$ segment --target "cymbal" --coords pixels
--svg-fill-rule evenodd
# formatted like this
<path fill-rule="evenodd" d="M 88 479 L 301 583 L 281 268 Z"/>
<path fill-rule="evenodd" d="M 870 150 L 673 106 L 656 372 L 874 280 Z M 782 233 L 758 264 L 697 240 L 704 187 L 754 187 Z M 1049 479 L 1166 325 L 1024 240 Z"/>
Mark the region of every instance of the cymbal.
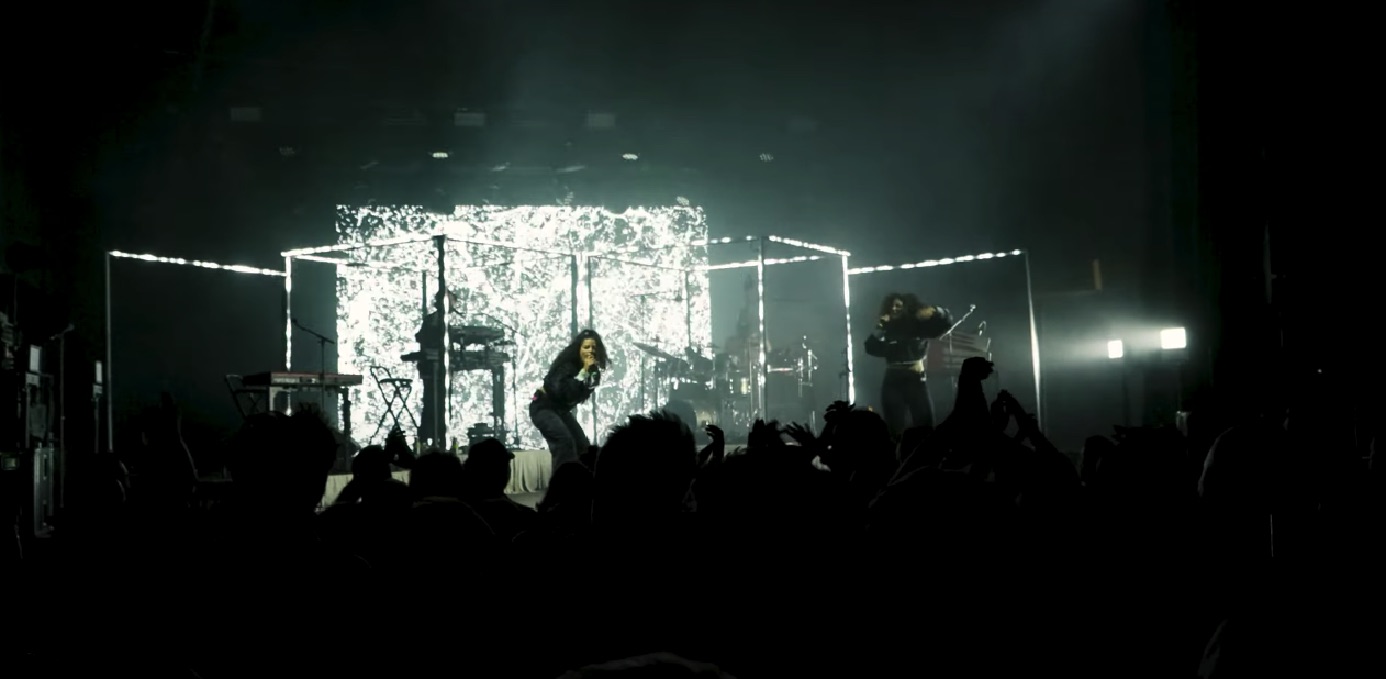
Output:
<path fill-rule="evenodd" d="M 665 352 L 657 347 L 652 345 L 640 342 L 631 343 L 638 349 L 651 356 L 662 360 L 669 361 L 682 362 L 682 360 Z"/>

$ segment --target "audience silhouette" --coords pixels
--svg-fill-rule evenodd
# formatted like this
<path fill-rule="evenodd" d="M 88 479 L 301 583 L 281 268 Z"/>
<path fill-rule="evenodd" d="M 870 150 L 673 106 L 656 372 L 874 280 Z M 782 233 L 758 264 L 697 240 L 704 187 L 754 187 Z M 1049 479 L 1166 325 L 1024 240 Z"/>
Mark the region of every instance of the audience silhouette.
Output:
<path fill-rule="evenodd" d="M 179 432 L 177 405 L 166 394 L 144 420 L 143 446 L 84 464 L 49 550 L 4 552 L 31 587 L 11 600 L 32 606 L 34 627 L 64 634 L 17 634 L 30 664 L 56 672 L 100 658 L 142 674 L 208 678 L 260 675 L 562 677 L 1010 676 L 1043 672 L 1069 677 L 1157 677 L 1380 676 L 1377 563 L 1386 503 L 1376 441 L 1345 451 L 1329 407 L 1235 412 L 1204 399 L 1174 428 L 1122 428 L 1088 439 L 1079 457 L 1056 450 L 1016 400 L 1003 391 L 989 402 L 982 388 L 993 366 L 973 358 L 963 368 L 952 410 L 936 427 L 911 429 L 895 441 L 879 415 L 840 401 L 825 409 L 822 430 L 756 421 L 743 448 L 728 450 L 726 432 L 710 425 L 701 451 L 690 424 L 665 411 L 632 416 L 612 429 L 602 446 L 555 470 L 535 509 L 506 495 L 514 455 L 499 440 L 478 441 L 461 456 L 434 450 L 415 456 L 399 431 L 354 456 L 351 479 L 329 508 L 319 507 L 337 449 L 333 431 L 313 411 L 252 416 L 225 445 L 230 484 L 202 482 Z M 64 585 L 42 610 L 31 593 Z"/>

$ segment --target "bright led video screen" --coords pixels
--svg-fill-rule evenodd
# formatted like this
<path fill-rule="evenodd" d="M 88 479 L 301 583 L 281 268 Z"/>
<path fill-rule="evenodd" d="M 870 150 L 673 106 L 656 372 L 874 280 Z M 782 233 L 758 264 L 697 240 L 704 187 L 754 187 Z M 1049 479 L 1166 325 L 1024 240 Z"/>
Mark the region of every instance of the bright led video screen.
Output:
<path fill-rule="evenodd" d="M 578 417 L 594 441 L 626 415 L 656 405 L 641 399 L 642 351 L 633 346 L 638 341 L 672 353 L 710 344 L 711 314 L 706 271 L 706 219 L 701 208 L 677 206 L 627 209 L 619 212 L 592 206 L 459 206 L 451 216 L 430 213 L 419 207 L 341 206 L 337 213 L 338 244 L 358 246 L 413 235 L 444 233 L 447 287 L 454 295 L 448 325 L 489 328 L 504 338 L 490 349 L 504 375 L 502 385 L 493 383 L 495 371 L 484 367 L 453 371 L 447 434 L 465 445 L 468 427 L 492 423 L 498 397 L 504 400 L 505 428 L 517 432 L 522 446 L 543 447 L 543 440 L 529 422 L 526 408 L 554 357 L 571 338 L 574 308 L 580 328 L 592 327 L 603 335 L 613 361 L 593 402 L 579 409 Z M 422 325 L 425 308 L 437 291 L 437 244 L 427 240 L 415 243 L 354 249 L 345 254 L 351 264 L 336 266 L 338 371 L 368 376 L 354 403 L 354 436 L 361 444 L 372 439 L 389 397 L 369 379 L 372 367 L 384 367 L 396 376 L 415 379 L 408 409 L 419 419 L 423 396 L 416 365 L 401 358 L 420 349 L 414 337 Z"/>

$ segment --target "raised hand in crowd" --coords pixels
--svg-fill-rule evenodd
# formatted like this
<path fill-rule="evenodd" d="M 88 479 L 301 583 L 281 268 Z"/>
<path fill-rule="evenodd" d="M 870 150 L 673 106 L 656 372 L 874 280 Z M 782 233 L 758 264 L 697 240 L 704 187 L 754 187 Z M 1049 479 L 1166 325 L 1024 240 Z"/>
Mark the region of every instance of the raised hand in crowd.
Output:
<path fill-rule="evenodd" d="M 720 464 L 724 460 L 726 451 L 725 434 L 721 428 L 713 424 L 708 424 L 703 428 L 710 441 L 699 453 L 699 465 L 703 467 Z"/>

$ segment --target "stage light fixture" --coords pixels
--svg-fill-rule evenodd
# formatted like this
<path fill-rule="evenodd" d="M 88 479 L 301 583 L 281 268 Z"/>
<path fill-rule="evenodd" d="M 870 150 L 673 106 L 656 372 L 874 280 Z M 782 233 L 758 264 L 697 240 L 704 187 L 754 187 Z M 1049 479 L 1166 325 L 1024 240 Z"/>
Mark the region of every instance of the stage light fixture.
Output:
<path fill-rule="evenodd" d="M 1124 346 L 1122 340 L 1111 340 L 1107 342 L 1107 355 L 1109 359 L 1121 359 L 1124 355 Z"/>
<path fill-rule="evenodd" d="M 1162 349 L 1169 350 L 1174 350 L 1186 348 L 1186 332 L 1184 328 L 1180 327 L 1174 328 L 1167 328 L 1160 331 L 1160 344 Z"/>

